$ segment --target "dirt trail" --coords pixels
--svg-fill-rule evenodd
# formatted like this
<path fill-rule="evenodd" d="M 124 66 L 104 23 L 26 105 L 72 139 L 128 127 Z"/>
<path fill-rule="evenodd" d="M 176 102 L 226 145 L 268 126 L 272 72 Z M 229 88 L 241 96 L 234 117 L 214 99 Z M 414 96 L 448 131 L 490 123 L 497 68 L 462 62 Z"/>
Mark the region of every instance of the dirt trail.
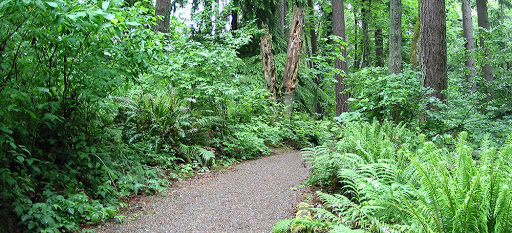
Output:
<path fill-rule="evenodd" d="M 139 210 L 137 216 L 132 220 L 126 220 L 121 224 L 112 222 L 104 224 L 95 228 L 97 232 L 188 232 L 230 232 L 242 232 L 246 233 L 257 232 L 271 232 L 276 221 L 293 217 L 295 205 L 300 202 L 306 192 L 304 188 L 294 189 L 303 183 L 309 174 L 309 169 L 304 167 L 300 152 L 292 151 L 238 164 L 227 170 L 215 172 L 182 181 L 176 183 L 167 191 L 168 195 L 164 197 L 144 197 L 131 206 L 132 210 Z"/>

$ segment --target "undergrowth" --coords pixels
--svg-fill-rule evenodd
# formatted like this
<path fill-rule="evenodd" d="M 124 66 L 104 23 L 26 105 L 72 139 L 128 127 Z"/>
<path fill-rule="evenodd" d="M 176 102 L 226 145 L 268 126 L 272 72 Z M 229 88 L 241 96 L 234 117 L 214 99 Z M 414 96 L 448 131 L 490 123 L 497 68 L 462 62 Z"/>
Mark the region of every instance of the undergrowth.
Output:
<path fill-rule="evenodd" d="M 463 132 L 458 135 L 457 139 L 447 136 L 443 145 L 426 140 L 426 136 L 409 131 L 401 125 L 394 125 L 388 122 L 374 123 L 348 123 L 343 128 L 338 143 L 304 149 L 304 155 L 308 162 L 312 164 L 312 173 L 306 184 L 319 186 L 323 189 L 316 194 L 322 202 L 314 209 L 316 213 L 313 219 L 292 219 L 284 220 L 276 224 L 274 232 L 288 232 L 296 224 L 306 225 L 309 232 L 509 232 L 512 228 L 512 196 L 509 185 L 512 180 L 511 174 L 512 138 L 499 148 L 489 146 L 489 142 L 485 140 L 478 149 L 473 149 L 467 141 L 468 134 Z"/>

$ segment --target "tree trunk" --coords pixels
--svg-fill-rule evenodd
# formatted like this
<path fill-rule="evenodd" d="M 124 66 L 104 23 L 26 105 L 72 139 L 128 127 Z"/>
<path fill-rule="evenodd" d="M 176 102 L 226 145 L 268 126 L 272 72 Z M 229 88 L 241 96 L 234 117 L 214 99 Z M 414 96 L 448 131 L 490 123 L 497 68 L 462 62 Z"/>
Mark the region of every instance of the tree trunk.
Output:
<path fill-rule="evenodd" d="M 285 36 L 288 35 L 288 31 L 286 27 L 287 26 L 286 17 L 288 9 L 288 4 L 287 0 L 279 0 L 279 10 L 278 14 L 279 26 Z"/>
<path fill-rule="evenodd" d="M 477 0 L 476 3 L 477 9 L 478 23 L 478 27 L 488 30 L 490 29 L 488 17 L 487 0 Z M 491 81 L 494 79 L 493 76 L 493 68 L 489 63 L 485 63 L 485 64 L 482 68 L 483 74 L 483 78 L 487 81 Z M 486 58 L 485 61 L 489 61 L 490 59 L 489 53 L 485 46 L 484 42 L 485 38 L 481 35 L 479 38 L 479 46 L 484 50 L 484 54 Z"/>
<path fill-rule="evenodd" d="M 467 49 L 468 57 L 466 61 L 466 65 L 469 70 L 470 71 L 466 74 L 466 78 L 471 87 L 471 89 L 474 93 L 476 90 L 476 84 L 474 79 L 476 75 L 475 65 L 475 61 L 470 52 L 475 49 L 474 39 L 473 32 L 474 34 L 471 12 L 471 5 L 470 0 L 462 0 L 462 7 L 463 29 L 463 33 L 466 40 L 465 48 Z"/>
<path fill-rule="evenodd" d="M 298 71 L 301 52 L 302 42 L 302 34 L 304 26 L 305 12 L 304 8 L 299 8 L 294 6 L 293 12 L 293 16 L 288 44 L 287 56 L 283 78 L 283 90 L 285 111 L 287 115 L 291 117 L 293 106 L 293 102 L 295 94 L 297 83 Z"/>
<path fill-rule="evenodd" d="M 310 10 L 310 27 L 311 55 L 316 57 L 318 49 L 317 44 L 317 35 L 316 35 L 314 19 L 315 19 L 313 2 L 312 0 L 308 0 L 307 3 L 308 3 L 308 7 Z M 313 81 L 316 85 L 318 89 L 314 92 L 315 97 L 314 108 L 315 113 L 321 115 L 323 111 L 318 100 L 318 91 L 321 87 L 320 86 L 321 76 L 319 73 L 314 79 L 313 77 Z M 313 69 L 317 69 L 317 64 L 313 62 L 312 67 Z"/>
<path fill-rule="evenodd" d="M 383 40 L 384 40 L 381 28 L 377 28 L 374 33 L 375 43 L 375 66 L 380 67 L 382 67 L 384 63 L 383 58 Z"/>
<path fill-rule="evenodd" d="M 346 88 L 345 84 L 343 82 L 344 76 L 348 74 L 348 67 L 346 61 L 347 53 L 345 47 L 341 45 L 341 49 L 342 55 L 344 59 L 342 60 L 337 57 L 335 61 L 335 68 L 342 70 L 344 74 L 335 73 L 336 82 L 335 86 L 336 98 L 336 108 L 335 115 L 338 116 L 342 113 L 350 111 L 350 107 L 347 101 L 349 97 L 349 93 L 343 93 Z M 332 0 L 333 20 L 333 35 L 340 37 L 344 41 L 346 41 L 345 26 L 344 5 L 343 0 Z"/>
<path fill-rule="evenodd" d="M 157 20 L 156 30 L 163 33 L 168 33 L 170 29 L 170 8 L 171 4 L 170 0 L 156 0 L 155 9 L 155 15 L 157 16 L 161 16 L 162 19 Z"/>
<path fill-rule="evenodd" d="M 421 18 L 419 14 L 418 15 L 414 29 L 414 33 L 413 36 L 411 40 L 411 49 L 410 58 L 411 68 L 416 71 L 419 71 L 420 67 L 421 53 L 421 47 L 420 45 L 421 35 L 420 31 L 421 27 L 420 18 Z"/>
<path fill-rule="evenodd" d="M 434 91 L 431 95 L 443 101 L 447 97 L 441 92 L 447 89 L 447 56 L 446 33 L 446 25 L 445 0 L 422 0 L 420 8 L 421 34 L 422 68 L 424 75 L 424 86 L 433 88 Z"/>
<path fill-rule="evenodd" d="M 238 29 L 238 11 L 239 10 L 236 9 L 232 10 L 232 12 L 231 27 L 231 31 L 239 30 Z"/>
<path fill-rule="evenodd" d="M 359 59 L 358 54 L 359 56 L 358 45 L 358 33 L 359 23 L 357 17 L 357 11 L 355 10 L 353 10 L 354 14 L 354 36 L 354 56 L 353 65 L 356 70 L 360 69 L 359 64 Z"/>
<path fill-rule="evenodd" d="M 273 57 L 272 48 L 272 39 L 267 25 L 262 25 L 265 30 L 265 34 L 259 39 L 261 40 L 260 45 L 260 51 L 262 59 L 263 69 L 266 83 L 268 92 L 270 93 L 273 99 L 277 104 L 278 98 L 278 90 L 277 77 L 275 65 Z"/>
<path fill-rule="evenodd" d="M 397 74 L 401 73 L 402 62 L 401 49 L 402 32 L 401 27 L 401 17 L 402 13 L 401 4 L 401 0 L 390 0 L 390 23 L 389 46 L 389 50 L 388 73 L 391 74 Z"/>
<path fill-rule="evenodd" d="M 362 19 L 363 41 L 363 50 L 360 67 L 362 68 L 370 66 L 371 63 L 370 58 L 370 52 L 369 37 L 368 32 L 369 34 L 369 23 L 371 4 L 371 0 L 363 0 L 362 3 L 362 7 L 361 11 Z"/>

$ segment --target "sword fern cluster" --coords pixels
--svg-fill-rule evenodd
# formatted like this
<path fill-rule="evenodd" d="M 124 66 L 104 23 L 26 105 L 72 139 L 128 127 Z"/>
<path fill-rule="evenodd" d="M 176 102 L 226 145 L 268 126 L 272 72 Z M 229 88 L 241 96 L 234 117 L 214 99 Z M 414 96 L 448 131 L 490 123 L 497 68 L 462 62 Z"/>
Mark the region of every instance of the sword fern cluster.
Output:
<path fill-rule="evenodd" d="M 466 141 L 467 133 L 461 133 L 455 143 L 450 141 L 442 146 L 427 141 L 423 135 L 415 135 L 401 126 L 392 126 L 384 121 L 382 125 L 375 123 L 350 123 L 341 134 L 343 136 L 334 147 L 321 146 L 305 150 L 304 154 L 308 162 L 312 163 L 312 173 L 308 184 L 323 186 L 330 194 L 318 191 L 317 194 L 322 203 L 316 210 L 316 215 L 312 220 L 286 220 L 276 225 L 275 232 L 286 232 L 288 226 L 293 226 L 295 221 L 299 221 L 312 232 L 351 232 L 355 231 L 374 232 L 510 232 L 512 228 L 512 191 L 510 187 L 512 176 L 512 139 L 499 149 L 488 146 L 487 141 L 477 150 L 473 150 Z"/>

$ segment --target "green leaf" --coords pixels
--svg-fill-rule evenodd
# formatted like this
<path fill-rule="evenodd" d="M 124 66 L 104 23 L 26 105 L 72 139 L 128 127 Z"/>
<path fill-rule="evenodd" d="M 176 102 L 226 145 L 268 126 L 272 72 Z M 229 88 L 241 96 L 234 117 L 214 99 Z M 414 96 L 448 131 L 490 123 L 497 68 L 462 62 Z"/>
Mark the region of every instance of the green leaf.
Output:
<path fill-rule="evenodd" d="M 51 23 L 53 27 L 54 26 L 60 26 L 64 20 L 64 17 L 62 15 L 58 15 L 55 20 Z M 49 90 L 48 88 L 44 88 L 47 90 L 43 92 L 48 92 L 49 94 Z M 41 89 L 39 88 L 37 88 L 40 89 L 41 91 L 42 87 Z"/>
<path fill-rule="evenodd" d="M 7 1 L 2 1 L 0 4 L 0 9 L 4 7 L 6 5 L 12 1 L 13 0 L 5 0 Z"/>
<path fill-rule="evenodd" d="M 4 131 L 3 132 L 8 134 L 12 134 L 13 132 L 11 129 L 6 126 L 2 124 L 1 126 L 0 124 L 0 131 Z"/>
<path fill-rule="evenodd" d="M 21 217 L 21 221 L 24 222 L 31 218 L 31 215 L 27 214 L 26 214 Z"/>
<path fill-rule="evenodd" d="M 126 25 L 133 26 L 139 26 L 142 24 L 135 22 L 125 22 Z"/>
<path fill-rule="evenodd" d="M 50 7 L 55 8 L 56 8 L 60 5 L 56 2 L 46 2 L 46 5 L 47 3 Z"/>
<path fill-rule="evenodd" d="M 102 2 L 102 8 L 103 10 L 107 10 L 110 4 L 110 2 L 109 1 L 106 1 Z"/>

